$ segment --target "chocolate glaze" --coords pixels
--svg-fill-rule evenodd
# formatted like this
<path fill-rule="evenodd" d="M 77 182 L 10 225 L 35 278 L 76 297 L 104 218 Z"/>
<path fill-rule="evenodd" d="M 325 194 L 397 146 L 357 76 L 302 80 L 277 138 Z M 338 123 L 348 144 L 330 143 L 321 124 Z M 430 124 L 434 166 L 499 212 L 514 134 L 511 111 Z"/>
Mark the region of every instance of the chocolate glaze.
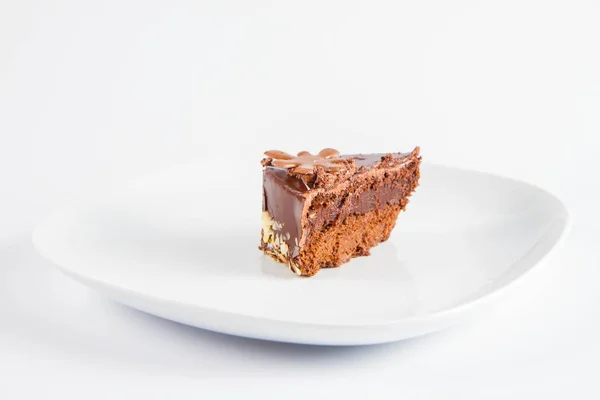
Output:
<path fill-rule="evenodd" d="M 285 169 L 271 166 L 266 166 L 265 171 L 270 170 L 269 174 L 276 176 L 279 181 L 290 189 L 290 192 L 294 192 L 300 194 L 308 192 L 314 189 L 305 184 L 302 180 L 295 176 L 288 174 Z M 368 171 L 381 166 L 382 157 L 387 154 L 381 153 L 377 153 L 373 154 L 364 154 L 344 155 L 340 156 L 346 159 L 353 159 L 358 168 L 357 174 L 365 173 Z M 394 160 L 402 160 L 414 154 L 412 153 L 389 153 L 393 156 Z"/>
<path fill-rule="evenodd" d="M 290 239 L 286 241 L 290 249 L 296 248 L 295 241 L 301 237 L 301 226 L 300 222 L 305 200 L 306 200 L 301 191 L 299 185 L 305 186 L 303 182 L 296 178 L 290 179 L 285 170 L 274 167 L 265 167 L 263 174 L 263 211 L 268 211 L 272 218 L 283 225 L 282 230 L 282 234 L 290 233 Z"/>
<path fill-rule="evenodd" d="M 397 204 L 410 193 L 406 193 L 407 187 L 402 183 L 409 174 L 418 174 L 419 149 L 417 148 L 411 153 L 367 154 L 343 155 L 347 159 L 353 159 L 358 169 L 349 179 L 340 182 L 330 189 L 320 188 L 311 188 L 296 176 L 288 174 L 287 170 L 267 165 L 263 173 L 263 211 L 268 211 L 274 220 L 282 224 L 282 233 L 285 237 L 288 232 L 290 237 L 286 240 L 292 258 L 296 257 L 308 234 L 302 235 L 303 231 L 317 231 L 333 221 L 351 214 L 361 214 L 388 204 Z"/>
<path fill-rule="evenodd" d="M 382 159 L 387 153 L 375 153 L 373 154 L 363 154 L 345 155 L 341 156 L 347 159 L 353 159 L 358 167 L 364 167 L 370 169 L 377 167 L 381 163 Z M 415 152 L 408 153 L 404 153 L 399 152 L 395 153 L 390 153 L 394 160 L 402 160 L 412 155 Z"/>

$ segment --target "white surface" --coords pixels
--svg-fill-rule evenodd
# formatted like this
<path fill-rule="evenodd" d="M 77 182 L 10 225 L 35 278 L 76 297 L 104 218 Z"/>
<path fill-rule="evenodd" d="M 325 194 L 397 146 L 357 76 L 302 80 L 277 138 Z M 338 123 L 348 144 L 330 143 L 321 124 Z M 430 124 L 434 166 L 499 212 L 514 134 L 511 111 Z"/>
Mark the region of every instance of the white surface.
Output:
<path fill-rule="evenodd" d="M 596 376 L 600 349 L 598 241 L 600 192 L 598 188 L 600 113 L 600 53 L 595 50 L 600 32 L 600 5 L 595 1 L 520 1 L 324 2 L 152 2 L 130 1 L 84 2 L 0 1 L 0 373 L 0 393 L 3 398 L 111 398 L 222 397 L 256 398 L 267 391 L 275 398 L 335 395 L 358 398 L 376 394 L 408 398 L 599 398 Z M 409 148 L 419 143 L 427 160 L 502 174 L 533 182 L 556 193 L 573 211 L 575 225 L 564 246 L 545 267 L 527 276 L 520 288 L 486 316 L 446 332 L 395 344 L 349 349 L 311 348 L 234 338 L 177 325 L 115 305 L 51 269 L 31 248 L 28 235 L 39 218 L 79 193 L 103 183 L 129 179 L 147 171 L 210 154 L 225 154 L 251 170 L 265 147 L 314 150 L 326 145 L 350 152 Z"/>
<path fill-rule="evenodd" d="M 54 213 L 33 231 L 33 244 L 40 253 L 72 278 L 119 302 L 154 315 L 193 326 L 239 336 L 293 343 L 328 345 L 361 345 L 391 342 L 423 335 L 452 326 L 497 301 L 556 246 L 568 229 L 568 213 L 563 204 L 551 194 L 525 183 L 481 173 L 424 163 L 421 172 L 420 188 L 411 199 L 410 212 L 401 216 L 399 225 L 388 241 L 374 249 L 371 256 L 354 260 L 342 268 L 323 270 L 312 279 L 298 278 L 286 267 L 257 252 L 256 245 L 260 227 L 257 210 L 261 208 L 260 185 L 238 173 L 236 166 L 220 167 L 220 174 L 205 176 L 210 164 L 202 161 L 174 167 L 131 183 L 124 188 L 98 190 L 98 195 L 85 203 L 71 206 Z M 229 177 L 220 197 L 211 195 L 223 184 L 223 176 Z M 256 193 L 255 199 L 240 200 L 239 193 Z M 247 220 L 253 214 L 256 221 Z"/>

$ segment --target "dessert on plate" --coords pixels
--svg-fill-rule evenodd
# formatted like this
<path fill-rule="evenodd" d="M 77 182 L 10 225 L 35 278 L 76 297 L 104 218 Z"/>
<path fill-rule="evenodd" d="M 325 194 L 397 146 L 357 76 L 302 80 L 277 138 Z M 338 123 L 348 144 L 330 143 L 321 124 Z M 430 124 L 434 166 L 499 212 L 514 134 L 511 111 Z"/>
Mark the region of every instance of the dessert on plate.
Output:
<path fill-rule="evenodd" d="M 266 151 L 263 161 L 263 198 L 262 231 L 259 249 L 272 258 L 287 265 L 296 275 L 313 276 L 322 268 L 338 267 L 354 257 L 369 255 L 372 247 L 388 239 L 395 224 L 400 211 L 405 210 L 410 196 L 418 185 L 420 174 L 420 151 L 418 147 L 409 153 L 339 155 L 337 150 L 325 148 L 316 155 L 303 151 L 294 156 L 284 152 L 275 150 Z"/>

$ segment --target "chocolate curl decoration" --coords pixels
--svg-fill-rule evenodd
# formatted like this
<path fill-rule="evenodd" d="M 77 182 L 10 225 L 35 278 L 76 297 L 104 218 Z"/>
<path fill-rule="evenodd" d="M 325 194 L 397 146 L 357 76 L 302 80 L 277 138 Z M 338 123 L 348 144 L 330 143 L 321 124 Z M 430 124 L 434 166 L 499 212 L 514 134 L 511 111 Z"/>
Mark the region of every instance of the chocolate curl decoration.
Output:
<path fill-rule="evenodd" d="M 289 154 L 278 150 L 270 150 L 263 153 L 268 157 L 273 158 L 272 165 L 274 166 L 286 169 L 294 169 L 294 173 L 310 175 L 314 173 L 315 166 L 323 166 L 327 172 L 336 172 L 344 169 L 344 165 L 345 159 L 339 157 L 339 151 L 331 148 L 325 148 L 316 155 L 312 155 L 309 151 L 301 151 L 295 157 Z"/>

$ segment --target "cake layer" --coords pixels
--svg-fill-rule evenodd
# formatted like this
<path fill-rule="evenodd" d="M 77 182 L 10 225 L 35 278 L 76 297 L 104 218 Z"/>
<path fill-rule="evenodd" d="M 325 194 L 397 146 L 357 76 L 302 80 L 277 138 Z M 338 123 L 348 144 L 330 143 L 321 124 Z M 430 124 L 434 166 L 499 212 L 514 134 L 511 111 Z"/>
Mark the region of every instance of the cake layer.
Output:
<path fill-rule="evenodd" d="M 389 204 L 360 214 L 349 214 L 344 219 L 328 225 L 322 229 L 313 233 L 310 239 L 299 254 L 298 259 L 294 261 L 301 274 L 307 276 L 313 276 L 322 268 L 337 267 L 355 257 L 369 255 L 371 248 L 388 239 L 394 227 L 399 213 L 404 207 L 400 204 Z"/>

